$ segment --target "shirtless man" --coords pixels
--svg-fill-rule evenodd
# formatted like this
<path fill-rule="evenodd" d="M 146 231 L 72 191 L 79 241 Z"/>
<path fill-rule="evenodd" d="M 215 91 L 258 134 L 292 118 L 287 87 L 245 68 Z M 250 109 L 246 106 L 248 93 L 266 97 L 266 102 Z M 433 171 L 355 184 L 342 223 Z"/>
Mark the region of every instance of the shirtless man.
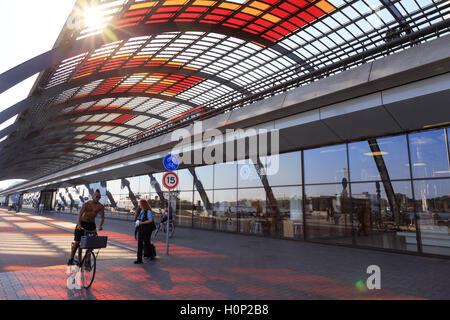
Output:
<path fill-rule="evenodd" d="M 100 211 L 101 218 L 100 225 L 98 229 L 99 231 L 101 230 L 104 222 L 104 207 L 99 201 L 101 197 L 101 192 L 97 189 L 93 196 L 93 200 L 88 201 L 83 204 L 79 214 L 76 227 L 74 233 L 74 239 L 75 241 L 72 245 L 71 256 L 68 262 L 68 265 L 72 265 L 74 262 L 74 257 L 77 251 L 82 237 L 85 233 L 85 231 L 96 231 L 95 218 Z"/>

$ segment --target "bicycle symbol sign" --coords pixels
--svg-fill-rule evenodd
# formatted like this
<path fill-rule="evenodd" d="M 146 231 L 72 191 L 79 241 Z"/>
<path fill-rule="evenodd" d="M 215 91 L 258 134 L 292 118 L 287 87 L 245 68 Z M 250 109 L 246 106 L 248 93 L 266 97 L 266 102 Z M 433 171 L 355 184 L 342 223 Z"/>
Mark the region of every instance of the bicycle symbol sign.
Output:
<path fill-rule="evenodd" d="M 176 188 L 179 182 L 179 179 L 176 173 L 172 172 L 167 172 L 163 177 L 163 184 L 166 188 L 170 190 Z"/>
<path fill-rule="evenodd" d="M 177 156 L 169 154 L 164 159 L 163 164 L 166 170 L 169 171 L 174 171 L 178 169 L 179 165 L 179 160 Z"/>

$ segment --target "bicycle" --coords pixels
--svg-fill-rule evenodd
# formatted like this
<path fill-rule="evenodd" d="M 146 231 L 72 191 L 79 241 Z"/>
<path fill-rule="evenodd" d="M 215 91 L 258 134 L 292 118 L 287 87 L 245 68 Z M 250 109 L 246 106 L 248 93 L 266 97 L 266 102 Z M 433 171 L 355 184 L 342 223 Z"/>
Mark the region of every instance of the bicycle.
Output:
<path fill-rule="evenodd" d="M 157 226 L 155 230 L 152 235 L 152 241 L 158 240 L 157 239 L 158 235 L 160 231 L 164 231 L 162 232 L 166 233 L 167 227 L 166 228 L 168 219 L 163 222 L 160 222 Z M 169 237 L 172 238 L 174 234 L 175 228 L 175 224 L 173 219 L 169 219 Z"/>
<path fill-rule="evenodd" d="M 98 236 L 96 231 L 89 231 L 85 230 L 85 235 L 81 237 L 81 241 L 78 250 L 78 256 L 74 260 L 75 264 L 79 267 L 78 271 L 81 271 L 81 280 L 84 288 L 89 289 L 94 281 L 96 270 L 96 261 L 101 248 L 106 248 L 107 244 L 107 237 Z M 86 252 L 84 256 L 82 254 L 83 249 L 86 249 Z M 97 254 L 94 253 L 94 249 L 98 249 Z"/>

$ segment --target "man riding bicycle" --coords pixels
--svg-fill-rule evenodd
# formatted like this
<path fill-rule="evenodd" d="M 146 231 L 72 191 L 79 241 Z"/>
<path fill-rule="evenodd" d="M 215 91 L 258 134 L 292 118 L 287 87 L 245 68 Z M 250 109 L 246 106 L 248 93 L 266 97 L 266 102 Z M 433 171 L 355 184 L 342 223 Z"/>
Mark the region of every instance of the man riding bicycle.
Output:
<path fill-rule="evenodd" d="M 93 199 L 84 203 L 80 211 L 78 216 L 77 225 L 74 231 L 74 243 L 72 244 L 71 255 L 67 265 L 74 265 L 74 257 L 77 251 L 81 241 L 81 237 L 85 235 L 85 231 L 90 232 L 95 232 L 96 228 L 95 219 L 98 213 L 100 212 L 101 221 L 98 230 L 102 230 L 102 228 L 104 221 L 104 207 L 99 201 L 101 197 L 100 191 L 98 189 L 94 192 Z"/>

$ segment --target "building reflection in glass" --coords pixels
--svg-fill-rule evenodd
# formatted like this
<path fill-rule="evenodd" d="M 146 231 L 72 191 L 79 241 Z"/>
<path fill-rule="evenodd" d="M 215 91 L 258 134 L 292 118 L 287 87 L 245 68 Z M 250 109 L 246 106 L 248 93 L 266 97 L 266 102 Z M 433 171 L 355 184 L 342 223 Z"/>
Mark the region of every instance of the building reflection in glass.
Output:
<path fill-rule="evenodd" d="M 390 137 L 379 138 L 346 144 L 285 153 L 278 156 L 261 157 L 254 162 L 249 160 L 183 169 L 179 170 L 180 185 L 172 194 L 176 199 L 175 218 L 177 225 L 275 237 L 302 239 L 331 243 L 337 243 L 406 251 L 417 251 L 421 248 L 424 253 L 450 254 L 449 218 L 450 214 L 450 166 L 448 128 Z M 141 176 L 61 188 L 56 191 L 56 199 L 65 208 L 77 211 L 95 188 L 102 188 L 102 202 L 110 213 L 123 215 L 133 215 L 134 202 L 142 198 L 149 199 L 156 216 L 162 213 L 168 194 L 162 184 L 163 171 Z M 30 193 L 23 196 L 25 206 L 30 206 L 39 195 Z M 302 192 L 302 172 L 304 172 L 304 200 Z M 274 165 L 277 169 L 275 173 L 269 169 Z M 302 169 L 302 153 L 304 158 L 304 166 Z"/>
<path fill-rule="evenodd" d="M 450 176 L 449 160 L 448 145 L 445 140 L 445 130 L 440 130 L 421 132 L 409 135 L 410 142 L 412 169 L 414 178 L 446 177 Z"/>
<path fill-rule="evenodd" d="M 423 252 L 438 254 L 450 255 L 450 180 L 431 180 L 415 181 L 414 186 L 417 212 L 421 237 Z"/>
<path fill-rule="evenodd" d="M 175 197 L 176 201 L 175 220 L 177 225 L 192 227 L 193 201 L 193 191 L 180 191 L 178 192 L 171 192 L 171 196 Z"/>
<path fill-rule="evenodd" d="M 356 242 L 357 245 L 400 250 L 417 251 L 416 241 L 416 231 L 414 209 L 414 204 L 412 199 L 411 184 L 409 181 L 391 182 L 391 186 L 394 191 L 393 199 L 389 199 L 382 181 L 378 182 L 362 183 L 353 183 L 352 188 L 353 212 Z"/>
<path fill-rule="evenodd" d="M 304 150 L 305 180 L 305 184 L 328 183 L 340 183 L 344 177 L 348 178 L 347 159 L 347 152 L 346 145 L 337 145 L 335 146 L 327 147 L 309 150 Z"/>
<path fill-rule="evenodd" d="M 272 220 L 267 214 L 267 207 L 266 194 L 264 188 L 250 188 L 248 189 L 239 189 L 238 194 L 239 199 L 238 202 L 239 230 L 242 233 L 260 234 L 261 235 L 265 234 L 270 235 Z"/>
<path fill-rule="evenodd" d="M 376 157 L 381 157 L 390 179 L 409 179 L 410 177 L 408 154 L 407 143 L 406 136 L 392 137 L 359 142 L 349 144 L 349 158 L 351 177 L 352 181 L 370 181 L 382 179 L 380 171 L 376 162 Z"/>
<path fill-rule="evenodd" d="M 216 221 L 215 222 L 215 230 L 237 232 L 237 194 L 236 189 L 229 189 L 227 190 L 219 190 L 214 192 L 214 203 L 213 207 Z"/>
<path fill-rule="evenodd" d="M 200 191 L 194 191 L 193 214 L 193 221 L 194 227 L 205 229 L 214 229 L 215 219 L 213 213 L 213 201 L 212 203 L 213 195 L 213 191 L 207 191 L 204 190 Z"/>
<path fill-rule="evenodd" d="M 305 205 L 306 227 L 306 235 L 309 240 L 318 240 L 332 242 L 352 244 L 352 230 L 351 207 L 350 195 L 347 190 L 348 186 L 344 184 L 345 188 L 342 184 L 333 184 L 331 185 L 318 185 L 305 187 L 306 198 Z"/>

